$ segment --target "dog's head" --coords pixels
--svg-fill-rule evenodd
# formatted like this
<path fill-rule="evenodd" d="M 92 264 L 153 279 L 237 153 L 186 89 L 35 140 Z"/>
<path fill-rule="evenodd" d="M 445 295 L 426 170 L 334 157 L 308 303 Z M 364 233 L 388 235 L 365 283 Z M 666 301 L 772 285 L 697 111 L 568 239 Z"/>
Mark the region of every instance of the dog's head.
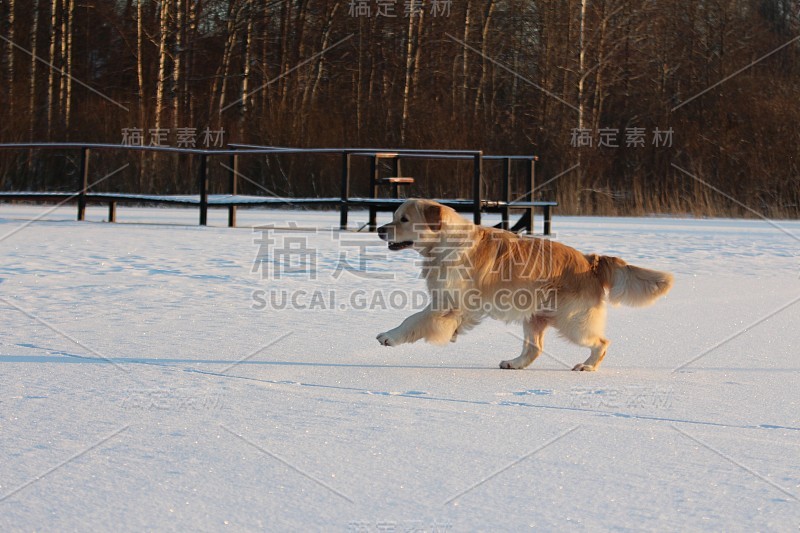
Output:
<path fill-rule="evenodd" d="M 395 251 L 413 247 L 421 253 L 430 243 L 441 241 L 441 235 L 448 227 L 456 225 L 462 228 L 470 224 L 457 214 L 453 209 L 431 200 L 417 199 L 410 199 L 401 205 L 394 214 L 392 222 L 379 228 L 378 233 L 381 239 L 388 242 L 389 249 Z"/>

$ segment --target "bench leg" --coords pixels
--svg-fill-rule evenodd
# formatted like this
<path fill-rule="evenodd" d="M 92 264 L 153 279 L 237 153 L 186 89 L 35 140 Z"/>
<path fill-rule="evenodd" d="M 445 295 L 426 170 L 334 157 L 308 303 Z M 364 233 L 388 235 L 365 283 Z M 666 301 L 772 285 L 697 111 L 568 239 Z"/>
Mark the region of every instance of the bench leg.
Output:
<path fill-rule="evenodd" d="M 116 222 L 116 202 L 109 202 L 108 217 L 108 222 L 113 223 L 111 222 Z"/>
<path fill-rule="evenodd" d="M 376 231 L 377 225 L 377 209 L 370 207 L 369 212 L 369 224 L 368 231 L 372 232 Z"/>
<path fill-rule="evenodd" d="M 347 229 L 348 219 L 348 206 L 346 202 L 347 201 L 343 201 L 340 207 L 340 230 L 344 231 Z"/>
<path fill-rule="evenodd" d="M 535 216 L 535 208 L 531 207 L 529 210 L 529 222 L 528 231 L 530 235 L 533 235 L 535 230 L 534 226 Z"/>
<path fill-rule="evenodd" d="M 544 235 L 549 236 L 551 235 L 551 206 L 544 206 L 544 227 L 543 229 Z M 533 225 L 533 221 L 531 221 L 531 226 Z"/>
<path fill-rule="evenodd" d="M 237 206 L 229 206 L 228 211 L 228 226 L 231 227 L 236 227 Z"/>

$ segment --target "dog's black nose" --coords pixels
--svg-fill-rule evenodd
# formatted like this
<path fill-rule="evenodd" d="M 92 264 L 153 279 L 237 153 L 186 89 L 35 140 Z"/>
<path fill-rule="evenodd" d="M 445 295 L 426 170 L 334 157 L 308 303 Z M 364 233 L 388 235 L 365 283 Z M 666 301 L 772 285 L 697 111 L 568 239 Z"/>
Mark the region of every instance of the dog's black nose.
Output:
<path fill-rule="evenodd" d="M 382 226 L 377 230 L 379 238 L 386 240 L 388 235 L 388 229 L 386 226 Z"/>

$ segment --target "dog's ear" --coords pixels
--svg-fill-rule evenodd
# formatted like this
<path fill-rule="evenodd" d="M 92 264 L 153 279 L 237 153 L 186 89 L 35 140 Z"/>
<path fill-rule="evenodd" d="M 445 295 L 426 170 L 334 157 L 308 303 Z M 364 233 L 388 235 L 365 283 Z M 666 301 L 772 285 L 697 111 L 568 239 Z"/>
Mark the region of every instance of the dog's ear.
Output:
<path fill-rule="evenodd" d="M 426 205 L 423 209 L 423 217 L 429 228 L 433 231 L 438 231 L 441 229 L 443 213 L 442 206 L 438 204 L 432 204 L 430 205 Z"/>

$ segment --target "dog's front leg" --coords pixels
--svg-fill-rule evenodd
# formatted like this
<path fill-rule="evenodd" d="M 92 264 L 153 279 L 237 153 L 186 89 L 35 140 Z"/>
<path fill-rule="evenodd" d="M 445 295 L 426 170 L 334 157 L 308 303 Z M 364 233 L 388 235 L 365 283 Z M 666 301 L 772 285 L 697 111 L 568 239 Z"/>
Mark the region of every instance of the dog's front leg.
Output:
<path fill-rule="evenodd" d="M 384 346 L 395 346 L 406 343 L 412 343 L 424 338 L 428 342 L 435 344 L 445 344 L 452 339 L 460 323 L 460 318 L 458 314 L 453 312 L 444 313 L 432 311 L 429 307 L 404 320 L 398 327 L 378 335 L 377 340 Z"/>

